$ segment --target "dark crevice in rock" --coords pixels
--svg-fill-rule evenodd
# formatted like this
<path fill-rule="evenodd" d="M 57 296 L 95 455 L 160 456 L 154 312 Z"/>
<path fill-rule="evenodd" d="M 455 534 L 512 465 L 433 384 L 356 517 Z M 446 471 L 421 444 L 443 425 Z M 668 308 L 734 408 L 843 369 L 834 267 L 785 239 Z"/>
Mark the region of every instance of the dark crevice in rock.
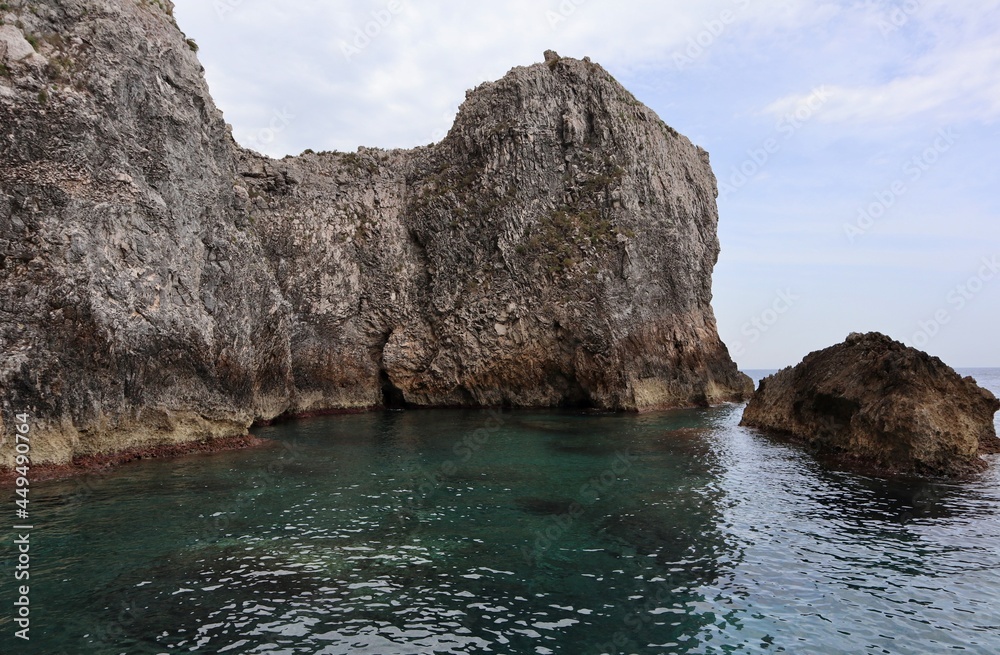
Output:
<path fill-rule="evenodd" d="M 379 369 L 379 380 L 382 396 L 382 403 L 385 409 L 406 409 L 408 406 L 403 391 L 394 384 L 385 368 Z"/>
<path fill-rule="evenodd" d="M 811 412 L 824 417 L 840 426 L 846 427 L 850 425 L 852 419 L 860 408 L 859 402 L 830 394 L 819 393 L 811 401 L 812 407 Z"/>
<path fill-rule="evenodd" d="M 372 349 L 373 359 L 378 369 L 378 382 L 383 407 L 387 409 L 404 409 L 408 407 L 404 392 L 393 382 L 386 367 L 384 357 L 385 348 L 392 334 L 391 330 L 382 335 L 379 347 Z"/>
<path fill-rule="evenodd" d="M 591 395 L 576 377 L 572 375 L 561 380 L 560 386 L 565 389 L 562 399 L 559 404 L 559 408 L 574 409 L 592 409 L 596 407 Z"/>
<path fill-rule="evenodd" d="M 710 406 L 709 399 L 704 390 L 700 392 L 691 397 L 690 401 L 693 406 L 698 407 L 706 408 Z"/>
<path fill-rule="evenodd" d="M 459 398 L 459 404 L 463 406 L 474 406 L 482 404 L 477 399 L 475 395 L 471 390 L 464 386 L 461 386 L 456 390 Z"/>

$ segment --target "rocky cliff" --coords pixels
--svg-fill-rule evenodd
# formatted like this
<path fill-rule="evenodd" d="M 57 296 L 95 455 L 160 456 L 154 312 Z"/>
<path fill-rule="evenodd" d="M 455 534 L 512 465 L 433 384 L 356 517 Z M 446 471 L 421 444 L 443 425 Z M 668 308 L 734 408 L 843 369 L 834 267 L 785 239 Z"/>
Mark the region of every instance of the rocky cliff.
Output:
<path fill-rule="evenodd" d="M 409 150 L 314 153 L 274 160 L 238 148 L 209 95 L 193 46 L 173 23 L 170 2 L 137 0 L 52 0 L 4 4 L 0 33 L 0 403 L 5 426 L 18 410 L 32 413 L 35 461 L 66 461 L 77 455 L 239 434 L 253 422 L 288 413 L 385 406 L 579 406 L 639 410 L 741 399 L 750 389 L 718 337 L 711 307 L 711 273 L 718 254 L 716 188 L 706 153 L 670 128 L 595 63 L 546 54 L 546 60 L 470 91 L 448 136 L 439 144 Z M 12 453 L 8 428 L 3 459 Z"/>
<path fill-rule="evenodd" d="M 991 392 L 978 386 L 973 378 L 963 378 L 940 360 L 878 333 L 854 334 L 841 344 L 807 355 L 801 363 L 763 379 L 745 410 L 741 424 L 785 433 L 847 464 L 870 472 L 959 477 L 985 469 L 986 464 L 979 454 L 1000 452 L 993 417 L 1000 404 Z"/>

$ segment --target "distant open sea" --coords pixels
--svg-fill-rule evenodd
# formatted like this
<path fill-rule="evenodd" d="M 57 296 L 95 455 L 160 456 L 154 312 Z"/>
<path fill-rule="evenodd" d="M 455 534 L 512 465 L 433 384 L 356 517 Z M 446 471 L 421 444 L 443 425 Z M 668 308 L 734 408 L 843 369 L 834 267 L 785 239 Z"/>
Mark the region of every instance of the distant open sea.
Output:
<path fill-rule="evenodd" d="M 976 480 L 960 483 L 878 479 L 824 468 L 800 449 L 738 426 L 742 406 L 635 415 L 558 411 L 391 411 L 308 419 L 255 431 L 280 443 L 273 448 L 137 462 L 107 474 L 31 486 L 31 641 L 14 639 L 13 532 L 3 527 L 0 653 L 57 655 L 431 653 L 551 654 L 642 653 L 969 653 L 993 655 L 1000 650 L 1000 460 Z M 1000 395 L 1000 369 L 962 370 Z"/>

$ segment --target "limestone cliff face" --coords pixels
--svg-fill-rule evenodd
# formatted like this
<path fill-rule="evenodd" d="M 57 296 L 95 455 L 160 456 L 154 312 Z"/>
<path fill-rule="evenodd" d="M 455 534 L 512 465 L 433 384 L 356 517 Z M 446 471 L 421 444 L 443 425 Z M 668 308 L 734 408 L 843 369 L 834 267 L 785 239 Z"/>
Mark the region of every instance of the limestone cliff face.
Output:
<path fill-rule="evenodd" d="M 7 425 L 12 411 L 31 412 L 35 461 L 64 461 L 75 455 L 161 442 L 243 433 L 254 417 L 283 411 L 291 387 L 289 341 L 290 314 L 246 218 L 233 208 L 236 199 L 231 137 L 219 111 L 212 104 L 196 56 L 162 6 L 136 1 L 31 1 L 12 4 L 3 15 L 0 86 L 0 400 Z M 10 456 L 10 433 L 2 451 Z"/>
<path fill-rule="evenodd" d="M 413 405 L 485 405 L 537 406 L 584 404 L 617 409 L 646 409 L 738 399 L 746 385 L 718 337 L 711 307 L 711 273 L 718 254 L 715 180 L 705 153 L 663 123 L 596 64 L 550 55 L 546 63 L 512 70 L 505 78 L 470 91 L 448 136 L 440 144 L 408 151 L 308 154 L 275 162 L 245 151 L 239 164 L 253 202 L 247 211 L 296 318 L 293 330 L 294 410 L 378 405 L 386 394 Z"/>
<path fill-rule="evenodd" d="M 51 0 L 6 10 L 0 33 L 0 351 L 0 401 L 6 426 L 16 410 L 34 414 L 35 461 L 65 461 L 77 454 L 243 433 L 252 421 L 297 412 L 394 404 L 548 406 L 572 404 L 635 410 L 740 399 L 750 388 L 718 337 L 711 308 L 711 272 L 717 256 L 715 182 L 706 153 L 669 128 L 596 64 L 548 55 L 544 64 L 514 69 L 503 79 L 470 92 L 450 133 L 440 144 L 411 150 L 308 154 L 276 161 L 238 148 L 207 91 L 194 51 L 169 16 L 170 3 L 129 0 Z M 0 453 L 10 458 L 10 434 Z"/>

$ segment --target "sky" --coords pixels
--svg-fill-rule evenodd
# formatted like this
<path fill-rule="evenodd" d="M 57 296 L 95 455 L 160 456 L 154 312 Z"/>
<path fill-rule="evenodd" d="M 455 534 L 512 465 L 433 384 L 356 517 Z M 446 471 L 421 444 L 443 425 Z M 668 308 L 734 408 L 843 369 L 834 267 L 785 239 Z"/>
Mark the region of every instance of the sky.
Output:
<path fill-rule="evenodd" d="M 954 367 L 1000 366 L 1000 0 L 703 0 L 699 1 L 497 0 L 487 3 L 421 0 L 283 0 L 175 0 L 178 25 L 196 41 L 212 94 L 242 145 L 276 157 L 311 149 L 353 151 L 358 147 L 413 147 L 442 139 L 468 89 L 503 76 L 510 68 L 542 61 L 544 49 L 598 62 L 667 123 L 708 151 L 719 183 L 721 254 L 713 276 L 713 303 L 721 336 L 742 369 L 777 368 L 798 363 L 806 353 L 843 341 L 849 333 L 876 330 L 935 355 Z"/>

